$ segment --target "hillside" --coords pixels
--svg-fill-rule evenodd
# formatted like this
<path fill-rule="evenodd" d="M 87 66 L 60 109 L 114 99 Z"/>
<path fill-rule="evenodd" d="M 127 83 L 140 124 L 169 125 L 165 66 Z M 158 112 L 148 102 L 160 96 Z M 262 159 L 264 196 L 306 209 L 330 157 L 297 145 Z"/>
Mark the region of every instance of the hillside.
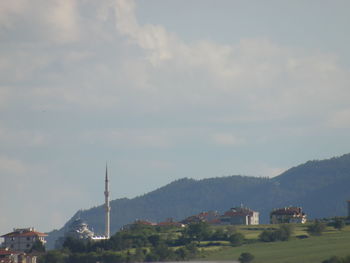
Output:
<path fill-rule="evenodd" d="M 327 217 L 346 214 L 346 206 L 345 201 L 350 198 L 350 154 L 339 157 L 320 161 L 311 161 L 293 168 L 272 179 L 252 177 L 236 176 L 222 177 L 199 180 L 195 180 L 186 178 L 178 180 L 147 194 L 131 199 L 120 199 L 111 201 L 111 233 L 116 232 L 120 227 L 137 219 L 146 219 L 152 221 L 161 221 L 170 217 L 179 220 L 193 214 L 208 210 L 215 210 L 222 212 L 241 203 L 255 210 L 259 211 L 261 215 L 260 219 L 261 223 L 268 223 L 269 212 L 274 208 L 292 205 L 302 206 L 310 218 Z M 104 225 L 103 205 L 79 212 L 80 217 L 85 220 L 98 233 L 103 233 Z M 64 233 L 64 226 L 61 230 L 49 233 L 48 242 L 48 247 L 52 247 L 55 239 Z M 77 214 L 70 219 L 76 218 Z"/>

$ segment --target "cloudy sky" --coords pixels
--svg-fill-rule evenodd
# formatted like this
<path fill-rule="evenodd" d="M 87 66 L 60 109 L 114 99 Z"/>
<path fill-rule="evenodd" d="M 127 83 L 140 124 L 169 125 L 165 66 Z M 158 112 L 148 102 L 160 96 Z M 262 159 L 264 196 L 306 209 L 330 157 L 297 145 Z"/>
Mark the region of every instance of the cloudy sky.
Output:
<path fill-rule="evenodd" d="M 340 155 L 350 152 L 350 66 L 349 1 L 259 0 L 113 0 L 12 0 L 0 2 L 0 176 L 1 182 L 0 201 L 0 232 L 4 234 L 16 227 L 33 226 L 42 231 L 59 228 L 79 209 L 85 209 L 103 203 L 104 171 L 107 160 L 110 169 L 112 198 L 133 197 L 150 191 L 181 177 L 202 178 L 232 175 L 274 176 L 291 167 L 312 159 L 322 159 Z"/>

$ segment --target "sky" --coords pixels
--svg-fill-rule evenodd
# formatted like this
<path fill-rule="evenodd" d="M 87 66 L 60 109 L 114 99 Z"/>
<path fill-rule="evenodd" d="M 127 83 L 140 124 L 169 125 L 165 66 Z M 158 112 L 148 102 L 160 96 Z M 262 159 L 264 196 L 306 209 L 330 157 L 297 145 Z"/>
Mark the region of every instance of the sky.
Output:
<path fill-rule="evenodd" d="M 0 234 L 8 233 L 15 227 L 33 227 L 43 232 L 60 228 L 78 209 L 87 209 L 103 203 L 105 162 L 109 166 L 111 199 L 131 197 L 144 194 L 180 178 L 187 177 L 197 179 L 234 175 L 273 177 L 292 167 L 310 160 L 329 158 L 350 152 L 350 66 L 349 1 L 257 0 L 100 0 L 13 0 L 0 2 L 0 226 Z"/>

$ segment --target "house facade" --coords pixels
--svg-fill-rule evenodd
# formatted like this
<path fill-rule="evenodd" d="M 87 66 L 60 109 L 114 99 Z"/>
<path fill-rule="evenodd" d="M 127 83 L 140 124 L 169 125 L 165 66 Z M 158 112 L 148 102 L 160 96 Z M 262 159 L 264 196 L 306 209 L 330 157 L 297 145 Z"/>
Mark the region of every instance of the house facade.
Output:
<path fill-rule="evenodd" d="M 306 223 L 307 219 L 307 215 L 303 212 L 301 207 L 283 207 L 285 208 L 281 208 L 273 210 L 270 214 L 270 222 L 271 224 L 292 223 L 302 223 L 302 224 Z"/>
<path fill-rule="evenodd" d="M 46 243 L 45 238 L 47 234 L 36 231 L 34 228 L 15 228 L 13 232 L 0 236 L 5 239 L 2 245 L 2 246 L 9 249 L 13 251 L 23 251 L 21 252 L 27 251 L 31 249 L 35 242 L 39 241 L 40 242 L 44 245 Z"/>
<path fill-rule="evenodd" d="M 225 214 L 220 217 L 221 224 L 238 225 L 258 225 L 259 223 L 259 212 L 253 211 L 252 209 L 245 207 L 235 207 L 224 213 Z"/>

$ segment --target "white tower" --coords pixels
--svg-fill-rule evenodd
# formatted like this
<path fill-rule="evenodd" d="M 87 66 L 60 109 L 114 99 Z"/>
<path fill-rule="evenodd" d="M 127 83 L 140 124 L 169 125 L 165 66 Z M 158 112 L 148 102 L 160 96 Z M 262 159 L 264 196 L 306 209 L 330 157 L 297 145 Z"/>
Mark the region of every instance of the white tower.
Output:
<path fill-rule="evenodd" d="M 107 165 L 106 163 L 106 167 L 105 184 L 105 193 L 104 191 L 105 199 L 105 236 L 108 240 L 110 237 L 110 212 L 111 208 L 109 202 L 109 187 L 108 172 Z"/>

